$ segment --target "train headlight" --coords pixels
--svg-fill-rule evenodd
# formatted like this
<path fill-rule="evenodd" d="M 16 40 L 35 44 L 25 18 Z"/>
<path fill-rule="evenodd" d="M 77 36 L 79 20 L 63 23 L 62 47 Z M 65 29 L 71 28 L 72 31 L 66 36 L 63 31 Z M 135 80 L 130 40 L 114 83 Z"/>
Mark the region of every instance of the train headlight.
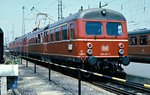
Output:
<path fill-rule="evenodd" d="M 87 47 L 91 49 L 93 46 L 93 44 L 89 42 L 88 44 L 87 42 Z"/>
<path fill-rule="evenodd" d="M 119 48 L 124 48 L 124 44 L 123 43 L 119 43 Z"/>
<path fill-rule="evenodd" d="M 102 15 L 105 16 L 107 12 L 106 11 L 104 8 L 101 12 Z"/>
<path fill-rule="evenodd" d="M 124 54 L 124 50 L 123 49 L 119 49 L 119 54 L 123 55 Z"/>
<path fill-rule="evenodd" d="M 91 55 L 93 53 L 92 49 L 88 49 L 87 52 L 87 54 Z"/>

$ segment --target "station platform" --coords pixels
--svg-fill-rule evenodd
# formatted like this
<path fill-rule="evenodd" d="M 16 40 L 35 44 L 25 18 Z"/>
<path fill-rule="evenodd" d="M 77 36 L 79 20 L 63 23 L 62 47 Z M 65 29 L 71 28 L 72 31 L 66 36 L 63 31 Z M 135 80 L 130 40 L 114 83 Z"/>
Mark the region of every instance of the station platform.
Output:
<path fill-rule="evenodd" d="M 150 84 L 150 72 L 149 74 L 150 70 L 150 64 L 146 63 L 132 62 L 127 66 L 123 66 L 124 70 L 127 74 L 126 80 L 138 83 L 145 84 L 143 83 L 147 84 Z"/>
<path fill-rule="evenodd" d="M 123 66 L 124 69 L 127 74 L 138 76 L 146 78 L 149 78 L 150 80 L 150 72 L 149 74 L 150 70 L 150 64 L 142 63 L 135 62 L 131 62 L 128 66 Z"/>
<path fill-rule="evenodd" d="M 58 72 L 52 71 L 51 72 L 51 81 L 48 80 L 48 68 L 42 67 L 37 65 L 36 69 L 37 71 L 38 72 L 34 73 L 34 64 L 29 62 L 28 61 L 28 66 L 27 68 L 24 61 L 22 65 L 21 63 L 19 66 L 19 82 L 18 93 L 19 91 L 21 95 L 78 95 L 78 79 L 73 78 L 69 76 L 67 76 Z M 101 87 L 94 87 L 96 86 L 89 84 L 91 83 L 83 82 L 82 80 L 81 85 L 81 95 L 116 95 L 114 94 L 109 92 L 100 88 Z"/>

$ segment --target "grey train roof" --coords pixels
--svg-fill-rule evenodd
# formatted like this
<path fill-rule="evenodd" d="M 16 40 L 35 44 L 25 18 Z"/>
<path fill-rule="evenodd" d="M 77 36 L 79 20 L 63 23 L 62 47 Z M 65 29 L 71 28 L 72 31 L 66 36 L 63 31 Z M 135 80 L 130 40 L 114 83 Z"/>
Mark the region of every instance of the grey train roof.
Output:
<path fill-rule="evenodd" d="M 146 34 L 150 34 L 150 29 L 138 29 L 140 30 L 129 31 L 128 34 L 131 35 L 139 35 Z"/>
<path fill-rule="evenodd" d="M 49 29 L 47 28 L 52 28 L 58 25 L 71 21 L 78 19 L 84 19 L 99 20 L 117 20 L 124 21 L 126 20 L 124 16 L 120 13 L 116 11 L 108 9 L 96 8 L 91 8 L 93 9 L 88 9 L 80 11 L 65 18 L 61 20 L 56 22 L 56 23 L 51 24 L 47 26 L 34 31 L 34 32 L 31 33 L 26 35 L 26 37 L 31 37 L 33 35 L 43 32 L 43 31 Z M 23 39 L 22 38 L 23 36 L 19 37 L 15 40 Z M 103 12 L 105 9 L 106 13 L 107 14 L 102 14 L 102 10 Z"/>
<path fill-rule="evenodd" d="M 55 23 L 50 25 L 50 28 L 56 26 L 60 24 L 65 23 L 69 21 L 71 21 L 77 19 L 85 19 L 100 20 L 116 20 L 125 21 L 126 20 L 124 16 L 120 13 L 116 11 L 108 9 L 96 8 L 92 8 L 94 9 L 89 9 L 81 11 L 78 12 L 70 16 L 59 21 Z M 106 15 L 103 15 L 102 12 L 104 9 L 106 11 Z"/>

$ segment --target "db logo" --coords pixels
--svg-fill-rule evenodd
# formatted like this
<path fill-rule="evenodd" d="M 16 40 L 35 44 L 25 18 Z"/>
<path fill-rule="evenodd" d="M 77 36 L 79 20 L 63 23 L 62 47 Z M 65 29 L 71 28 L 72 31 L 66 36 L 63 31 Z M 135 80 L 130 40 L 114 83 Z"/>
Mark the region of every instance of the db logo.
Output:
<path fill-rule="evenodd" d="M 101 50 L 105 52 L 109 51 L 109 46 L 107 45 L 102 45 L 101 48 Z"/>

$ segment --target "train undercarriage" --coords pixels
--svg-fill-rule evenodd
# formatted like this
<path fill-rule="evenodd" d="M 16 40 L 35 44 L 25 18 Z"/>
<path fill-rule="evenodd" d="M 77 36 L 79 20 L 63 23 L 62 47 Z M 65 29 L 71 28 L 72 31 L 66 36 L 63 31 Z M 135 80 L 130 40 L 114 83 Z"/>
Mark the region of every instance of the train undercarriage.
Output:
<path fill-rule="evenodd" d="M 126 76 L 126 72 L 125 74 L 123 67 L 122 69 L 122 64 L 124 65 L 128 65 L 130 61 L 131 60 L 127 57 L 117 58 L 101 58 L 97 59 L 93 57 L 89 58 L 85 61 L 85 62 L 82 67 L 87 70 L 100 73 L 106 75 L 118 77 L 123 78 L 127 77 Z M 85 74 L 86 77 L 90 76 L 89 74 Z"/>
<path fill-rule="evenodd" d="M 98 58 L 91 56 L 87 58 L 83 61 L 82 58 L 75 58 L 60 56 L 51 56 L 49 55 L 45 56 L 41 55 L 41 57 L 37 57 L 36 55 L 36 58 L 40 58 L 41 60 L 52 61 L 50 62 L 66 65 L 68 66 L 79 67 L 86 70 L 99 73 L 106 75 L 118 77 L 123 78 L 127 77 L 126 76 L 126 72 L 125 74 L 123 67 L 122 69 L 122 65 L 123 65 L 127 66 L 130 62 L 130 59 L 128 57 L 112 58 Z M 86 73 L 84 73 L 83 75 L 84 77 L 88 77 L 91 75 Z M 33 55 L 32 56 L 33 58 Z"/>
<path fill-rule="evenodd" d="M 87 58 L 83 61 L 82 58 L 72 58 L 61 56 L 55 56 L 45 55 L 29 54 L 22 54 L 21 52 L 21 55 L 28 57 L 34 58 L 42 60 L 51 62 L 65 65 L 69 66 L 78 67 L 80 66 L 81 68 L 86 70 L 89 71 L 100 73 L 106 75 L 118 77 L 123 78 L 127 77 L 126 76 L 126 72 L 125 74 L 123 67 L 122 69 L 122 65 L 123 65 L 127 66 L 130 62 L 130 59 L 128 57 L 112 58 L 97 58 L 93 56 L 91 56 Z M 86 77 L 90 77 L 90 74 L 87 73 L 83 73 L 83 76 Z M 17 56 L 19 54 L 18 52 Z"/>

